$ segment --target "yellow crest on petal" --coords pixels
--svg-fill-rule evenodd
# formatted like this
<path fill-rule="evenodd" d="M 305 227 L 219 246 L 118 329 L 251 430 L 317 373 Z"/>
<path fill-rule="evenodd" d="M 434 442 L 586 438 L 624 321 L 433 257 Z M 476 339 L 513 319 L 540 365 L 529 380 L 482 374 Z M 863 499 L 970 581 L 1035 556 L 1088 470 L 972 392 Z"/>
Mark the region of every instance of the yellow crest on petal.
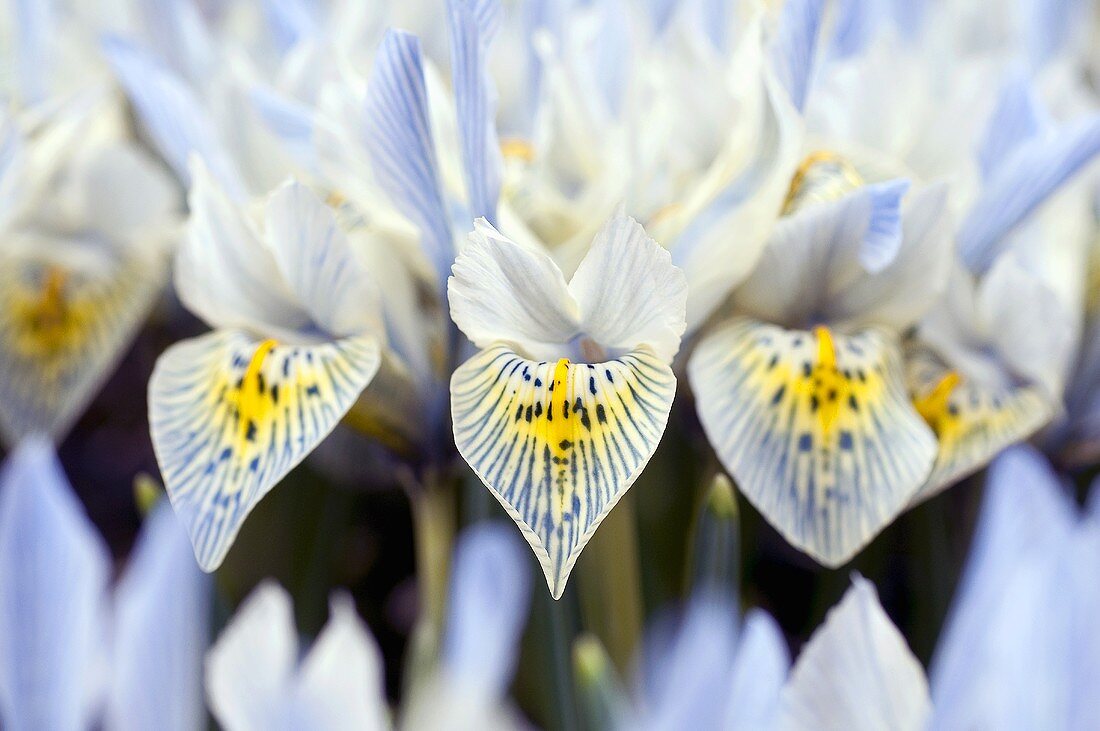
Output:
<path fill-rule="evenodd" d="M 456 370 L 451 382 L 452 415 L 456 444 L 461 454 L 516 521 L 541 562 L 553 596 L 560 597 L 574 563 L 596 528 L 641 472 L 661 440 L 675 390 L 675 379 L 669 367 L 645 348 L 604 363 L 572 363 L 568 360 L 534 361 L 522 357 L 503 344 L 484 349 Z"/>

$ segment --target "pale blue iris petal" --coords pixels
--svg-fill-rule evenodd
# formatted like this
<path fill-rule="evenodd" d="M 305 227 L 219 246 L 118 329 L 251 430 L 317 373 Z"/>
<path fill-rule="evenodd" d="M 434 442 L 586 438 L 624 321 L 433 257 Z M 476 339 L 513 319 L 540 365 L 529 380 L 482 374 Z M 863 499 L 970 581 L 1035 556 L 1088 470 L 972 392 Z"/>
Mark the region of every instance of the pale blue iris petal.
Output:
<path fill-rule="evenodd" d="M 1028 558 L 1042 553 L 1067 534 L 1075 518 L 1074 504 L 1041 455 L 1030 447 L 1018 446 L 1005 452 L 991 466 L 980 520 L 972 544 L 971 553 L 930 667 L 930 681 L 935 710 L 935 727 L 948 727 L 970 716 L 979 689 L 991 669 L 982 663 L 990 657 L 989 629 L 1014 600 L 1007 588 L 1020 578 L 1020 568 Z"/>
<path fill-rule="evenodd" d="M 1027 0 L 1021 4 L 1024 17 L 1025 41 L 1026 50 L 1033 67 L 1038 68 L 1068 46 L 1083 22 L 1087 24 L 1088 3 L 1078 0 Z"/>
<path fill-rule="evenodd" d="M 93 692 L 99 689 L 98 662 L 102 660 L 106 592 L 110 571 L 110 559 L 104 542 L 87 517 L 47 442 L 36 439 L 20 444 L 0 473 L 0 726 L 11 729 L 49 729 L 53 731 L 78 731 L 88 727 Z"/>
<path fill-rule="evenodd" d="M 1047 116 L 1028 78 L 1022 74 L 1014 74 L 1002 87 L 996 107 L 988 125 L 979 153 L 979 164 L 984 178 L 989 179 L 1006 159 L 1022 144 L 1042 134 L 1049 123 Z"/>
<path fill-rule="evenodd" d="M 957 239 L 962 258 L 972 273 L 984 273 L 996 258 L 1009 231 L 1023 220 L 1100 151 L 1100 115 L 1091 115 L 1085 119 L 1061 127 L 1044 136 L 1024 142 L 1000 165 L 964 219 L 958 232 Z"/>
<path fill-rule="evenodd" d="M 836 6 L 836 19 L 834 23 L 833 36 L 830 46 L 830 53 L 837 58 L 847 58 L 864 50 L 873 38 L 874 34 L 879 28 L 879 22 L 882 18 L 881 10 L 883 9 L 881 0 L 839 0 Z"/>
<path fill-rule="evenodd" d="M 871 212 L 867 227 L 859 253 L 859 261 L 868 272 L 875 273 L 882 271 L 894 261 L 902 243 L 902 227 L 901 202 L 910 185 L 909 180 L 899 179 L 883 183 L 866 186 L 871 202 Z"/>
<path fill-rule="evenodd" d="M 490 41 L 500 21 L 500 7 L 498 2 L 485 0 L 475 4 L 472 0 L 448 0 L 448 15 L 455 100 L 471 221 L 483 217 L 495 225 L 497 201 L 499 197 L 503 164 L 495 124 L 496 92 L 488 72 L 487 61 Z"/>
<path fill-rule="evenodd" d="M 783 5 L 776 34 L 772 41 L 770 51 L 771 59 L 777 75 L 788 92 L 795 108 L 803 110 L 810 87 L 817 47 L 819 29 L 821 25 L 824 4 L 823 0 L 790 0 Z"/>
<path fill-rule="evenodd" d="M 678 628 L 662 642 L 650 642 L 651 652 L 646 654 L 645 695 L 649 712 L 644 727 L 648 729 L 720 729 L 727 712 L 737 631 L 737 611 L 729 602 L 707 598 L 696 598 L 688 608 Z"/>
<path fill-rule="evenodd" d="M 467 529 L 459 538 L 455 551 L 442 655 L 444 665 L 453 677 L 475 683 L 491 697 L 503 697 L 514 671 L 520 638 L 526 619 L 530 597 L 530 575 L 526 551 L 513 530 L 501 523 L 485 523 Z"/>
<path fill-rule="evenodd" d="M 155 57 L 126 40 L 116 36 L 107 36 L 102 43 L 104 52 L 159 151 L 181 180 L 190 185 L 189 158 L 193 153 L 198 155 L 231 196 L 240 199 L 245 197 L 246 189 L 236 166 L 223 147 L 213 123 L 196 95 L 181 79 Z"/>
<path fill-rule="evenodd" d="M 15 64 L 18 83 L 23 102 L 29 105 L 43 100 L 49 92 L 47 75 L 51 65 L 51 55 L 48 48 L 50 39 L 56 32 L 55 8 L 53 0 L 15 0 L 13 8 L 17 31 L 10 40 L 15 46 Z"/>
<path fill-rule="evenodd" d="M 363 130 L 378 180 L 399 210 L 416 224 L 422 232 L 422 241 L 429 259 L 434 262 L 441 281 L 445 281 L 454 257 L 454 247 L 446 205 L 443 198 L 431 129 L 419 39 L 401 30 L 391 30 L 386 33 L 378 51 L 368 88 Z"/>
<path fill-rule="evenodd" d="M 249 95 L 253 106 L 270 131 L 277 136 L 294 161 L 313 174 L 317 174 L 319 170 L 317 152 L 314 140 L 314 118 L 310 108 L 286 96 L 267 86 L 257 85 L 250 90 Z"/>
<path fill-rule="evenodd" d="M 747 613 L 739 639 L 728 696 L 725 731 L 749 731 L 774 728 L 779 708 L 780 694 L 790 669 L 790 655 L 781 631 L 773 618 L 765 612 L 755 609 Z"/>
<path fill-rule="evenodd" d="M 310 0 L 263 0 L 262 4 L 263 16 L 276 46 L 284 52 L 292 48 L 304 39 L 310 37 L 316 32 L 318 23 L 315 14 L 316 10 Z"/>
<path fill-rule="evenodd" d="M 164 59 L 175 71 L 194 83 L 204 82 L 214 60 L 213 41 L 202 17 L 199 7 L 190 0 L 139 0 L 136 7 L 151 46 L 157 49 L 159 57 Z"/>
<path fill-rule="evenodd" d="M 114 673 L 108 708 L 107 727 L 113 731 L 141 731 L 155 728 L 167 731 L 188 731 L 206 728 L 201 675 L 203 655 L 210 639 L 209 625 L 211 581 L 196 565 L 188 535 L 167 500 L 163 499 L 145 521 L 129 565 L 116 591 Z"/>

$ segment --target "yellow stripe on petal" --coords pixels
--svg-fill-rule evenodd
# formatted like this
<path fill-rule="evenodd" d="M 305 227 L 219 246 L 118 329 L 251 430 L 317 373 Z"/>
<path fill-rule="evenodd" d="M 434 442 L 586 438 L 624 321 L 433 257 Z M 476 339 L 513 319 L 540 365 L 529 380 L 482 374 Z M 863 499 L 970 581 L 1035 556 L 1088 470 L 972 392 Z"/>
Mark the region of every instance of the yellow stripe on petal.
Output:
<path fill-rule="evenodd" d="M 218 568 L 246 517 L 263 496 L 328 435 L 356 400 L 379 368 L 380 350 L 373 338 L 355 337 L 318 345 L 298 346 L 258 340 L 238 331 L 219 331 L 172 346 L 158 361 L 149 386 L 150 425 L 155 449 L 166 488 L 176 510 L 188 528 L 199 564 L 208 572 Z"/>
<path fill-rule="evenodd" d="M 898 341 L 887 333 L 869 329 L 852 336 L 840 336 L 823 327 L 810 332 L 787 329 L 740 317 L 701 341 L 687 367 L 702 424 L 717 453 L 746 496 L 791 543 L 825 565 L 836 566 L 848 560 L 906 506 L 930 470 L 936 449 L 935 438 L 906 397 Z"/>
<path fill-rule="evenodd" d="M 999 388 L 982 385 L 951 370 L 931 351 L 914 344 L 907 351 L 907 379 L 915 406 L 935 433 L 939 443 L 938 455 L 932 472 L 913 500 L 914 504 L 924 501 L 984 466 L 1003 449 L 1032 435 L 1052 418 L 1055 409 L 1039 388 L 1026 385 Z"/>
<path fill-rule="evenodd" d="M 121 355 L 149 310 L 167 275 L 166 262 L 154 257 L 98 258 L 85 257 L 68 265 L 25 253 L 0 259 L 0 431 L 9 445 L 32 433 L 44 433 L 59 441 L 90 401 Z"/>
<path fill-rule="evenodd" d="M 560 598 L 574 563 L 597 527 L 642 471 L 655 450 L 664 431 L 675 390 L 675 378 L 670 368 L 645 348 L 605 363 L 591 364 L 526 360 L 501 344 L 487 348 L 461 366 L 450 380 L 455 441 L 460 453 L 516 521 L 542 564 L 553 597 Z"/>

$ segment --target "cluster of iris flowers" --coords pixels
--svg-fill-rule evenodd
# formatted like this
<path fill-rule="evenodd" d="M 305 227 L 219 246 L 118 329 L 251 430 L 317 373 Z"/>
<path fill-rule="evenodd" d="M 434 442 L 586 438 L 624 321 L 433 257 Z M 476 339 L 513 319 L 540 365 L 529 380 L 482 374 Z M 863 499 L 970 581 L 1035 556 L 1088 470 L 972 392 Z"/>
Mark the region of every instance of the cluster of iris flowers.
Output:
<path fill-rule="evenodd" d="M 7 729 L 229 729 L 1090 729 L 1100 727 L 1100 500 L 1089 484 L 1100 467 L 1100 11 L 1085 0 L 1022 0 L 1002 6 L 966 0 L 227 0 L 12 0 L 0 22 L 0 435 L 9 451 L 0 479 L 0 723 Z"/>

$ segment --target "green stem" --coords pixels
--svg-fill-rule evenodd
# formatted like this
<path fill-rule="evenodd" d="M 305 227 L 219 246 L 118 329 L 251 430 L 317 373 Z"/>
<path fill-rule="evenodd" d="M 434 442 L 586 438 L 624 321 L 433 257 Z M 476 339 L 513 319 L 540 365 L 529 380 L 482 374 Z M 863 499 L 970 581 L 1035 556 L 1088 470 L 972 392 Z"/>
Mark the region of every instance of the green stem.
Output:
<path fill-rule="evenodd" d="M 560 600 L 555 601 L 547 596 L 550 603 L 550 643 L 553 674 L 554 696 L 558 702 L 554 705 L 557 716 L 557 727 L 563 731 L 575 731 L 579 729 L 577 704 L 571 656 L 574 633 L 574 624 L 570 616 L 572 607 L 575 611 L 575 594 L 571 587 L 567 587 L 566 592 Z"/>
<path fill-rule="evenodd" d="M 582 615 L 585 628 L 598 637 L 606 649 L 619 673 L 627 674 L 641 634 L 642 620 L 641 572 L 638 555 L 636 521 L 633 495 L 628 493 L 607 517 L 586 548 L 576 568 Z"/>

